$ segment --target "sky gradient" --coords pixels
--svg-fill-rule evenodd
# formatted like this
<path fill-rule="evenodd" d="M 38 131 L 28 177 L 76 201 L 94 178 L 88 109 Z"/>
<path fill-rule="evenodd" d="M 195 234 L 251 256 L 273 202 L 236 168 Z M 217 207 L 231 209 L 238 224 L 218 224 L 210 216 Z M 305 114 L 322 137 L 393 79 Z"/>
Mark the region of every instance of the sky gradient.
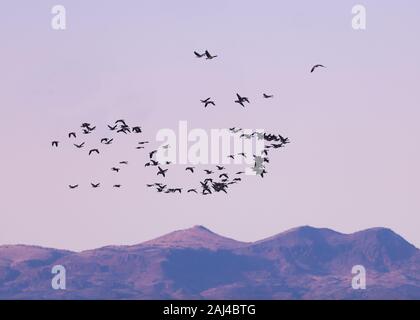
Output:
<path fill-rule="evenodd" d="M 134 244 L 174 230 L 199 224 L 227 236 L 244 241 L 254 241 L 300 225 L 331 228 L 345 233 L 376 226 L 391 228 L 420 248 L 420 166 L 420 90 L 419 3 L 410 1 L 362 1 L 367 9 L 367 31 L 355 31 L 351 27 L 353 1 L 213 1 L 89 1 L 71 0 L 51 1 L 7 0 L 0 3 L 1 75 L 0 109 L 2 145 L 0 163 L 2 170 L 0 213 L 0 244 L 29 244 L 79 250 L 114 244 Z M 111 152 L 97 159 L 88 158 L 67 145 L 55 151 L 50 147 L 51 140 L 67 141 L 66 135 L 84 122 L 96 123 L 100 134 L 106 134 L 104 126 L 120 118 L 143 127 L 145 138 L 153 140 L 158 130 L 164 128 L 177 129 L 179 121 L 188 121 L 189 128 L 225 128 L 234 126 L 280 133 L 290 137 L 292 143 L 279 152 L 272 153 L 267 178 L 252 178 L 231 190 L 228 196 L 163 196 L 145 188 L 145 184 L 153 181 L 155 172 L 143 170 L 147 156 L 132 149 L 138 138 L 120 139 Z M 51 30 L 51 6 L 63 4 L 67 10 L 67 31 Z M 111 162 L 128 160 L 134 164 L 117 179 L 109 169 Z M 109 187 L 94 191 L 87 186 L 93 179 L 109 184 L 121 182 L 125 188 L 117 193 Z M 207 49 L 220 57 L 210 62 L 196 59 L 192 52 Z M 236 91 L 248 96 L 252 102 L 245 110 L 233 102 Z M 180 184 L 186 183 L 184 172 L 174 166 L 172 178 Z M 218 106 L 204 110 L 199 100 L 212 96 Z M 316 63 L 326 64 L 327 69 L 310 75 L 309 70 Z M 76 192 L 68 192 L 70 182 L 85 185 Z M 275 99 L 268 101 L 261 98 L 263 92 L 275 94 Z"/>

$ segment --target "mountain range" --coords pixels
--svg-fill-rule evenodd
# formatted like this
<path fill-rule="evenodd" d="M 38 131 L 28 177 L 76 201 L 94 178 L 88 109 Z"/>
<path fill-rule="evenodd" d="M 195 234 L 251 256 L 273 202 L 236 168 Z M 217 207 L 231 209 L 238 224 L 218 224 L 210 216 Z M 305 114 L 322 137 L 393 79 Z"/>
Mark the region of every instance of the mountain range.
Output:
<path fill-rule="evenodd" d="M 0 299 L 217 299 L 416 299 L 420 299 L 420 250 L 389 229 L 375 228 L 345 235 L 329 229 L 320 229 L 307 226 L 296 228 L 257 242 L 241 242 L 218 235 L 202 226 L 196 226 L 189 229 L 176 231 L 156 239 L 132 246 L 110 246 L 81 252 L 77 252 L 22 245 L 0 245 Z M 54 290 L 50 284 L 54 275 L 50 272 L 55 264 L 66 268 L 66 290 Z M 360 264 L 366 269 L 366 290 L 356 290 L 352 288 L 352 267 Z"/>

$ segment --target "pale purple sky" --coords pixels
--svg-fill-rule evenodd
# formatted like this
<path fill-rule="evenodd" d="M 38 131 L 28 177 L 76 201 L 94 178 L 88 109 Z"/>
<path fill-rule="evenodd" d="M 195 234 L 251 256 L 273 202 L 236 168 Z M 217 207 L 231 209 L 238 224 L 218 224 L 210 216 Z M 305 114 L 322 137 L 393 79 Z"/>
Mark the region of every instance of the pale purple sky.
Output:
<path fill-rule="evenodd" d="M 410 1 L 361 1 L 368 9 L 366 32 L 351 29 L 351 9 L 356 1 L 197 1 L 157 1 L 7 0 L 0 3 L 0 71 L 1 159 L 0 244 L 22 243 L 80 250 L 111 244 L 134 244 L 174 230 L 200 224 L 224 235 L 245 241 L 257 240 L 296 226 L 310 225 L 348 232 L 379 226 L 392 228 L 419 248 L 420 176 L 420 90 L 419 2 Z M 230 127 L 261 128 L 289 136 L 293 143 L 272 155 L 267 178 L 252 178 L 231 190 L 229 196 L 163 196 L 145 188 L 145 184 L 153 181 L 155 172 L 144 171 L 145 157 L 132 149 L 135 138 L 120 139 L 111 152 L 95 160 L 73 150 L 66 139 L 66 133 L 87 120 L 101 127 L 119 118 L 144 126 L 145 138 L 152 139 L 160 128 L 177 128 L 179 120 L 187 120 L 191 128 L 221 128 Z M 67 31 L 53 31 L 50 26 L 52 5 L 63 4 L 67 10 Z M 130 160 L 130 167 L 117 178 L 108 170 L 113 161 Z M 121 182 L 125 187 L 117 192 L 108 187 L 94 191 L 87 187 L 91 181 L 101 181 L 106 185 Z M 192 51 L 208 49 L 220 57 L 210 62 L 195 59 Z M 237 91 L 249 96 L 253 103 L 244 110 L 232 102 Z M 205 111 L 198 100 L 212 96 L 219 105 Z M 329 68 L 311 75 L 309 71 L 314 63 L 324 63 Z M 53 151 L 49 142 L 57 138 L 68 145 Z M 181 186 L 184 181 L 182 169 L 170 168 Z M 273 101 L 261 100 L 262 91 L 276 95 Z M 68 190 L 68 183 L 78 183 L 82 186 L 76 193 Z"/>

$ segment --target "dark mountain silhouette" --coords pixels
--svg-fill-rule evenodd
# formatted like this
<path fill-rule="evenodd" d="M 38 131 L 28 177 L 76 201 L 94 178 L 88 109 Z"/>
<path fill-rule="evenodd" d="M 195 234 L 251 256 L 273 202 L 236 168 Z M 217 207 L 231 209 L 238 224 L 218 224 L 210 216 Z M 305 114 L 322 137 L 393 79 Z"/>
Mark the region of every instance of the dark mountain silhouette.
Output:
<path fill-rule="evenodd" d="M 310 227 L 300 227 L 254 243 L 241 242 L 220 236 L 201 226 L 197 226 L 190 229 L 173 232 L 162 237 L 133 246 L 110 246 L 78 253 L 74 252 L 29 246 L 0 246 L 0 299 L 7 299 L 420 299 L 420 251 L 391 230 L 382 228 L 369 229 L 351 234 L 343 234 L 327 229 L 318 229 Z M 51 289 L 52 265 L 65 265 L 67 277 L 67 290 Z M 353 265 L 363 265 L 367 272 L 367 290 L 354 290 L 351 286 Z"/>

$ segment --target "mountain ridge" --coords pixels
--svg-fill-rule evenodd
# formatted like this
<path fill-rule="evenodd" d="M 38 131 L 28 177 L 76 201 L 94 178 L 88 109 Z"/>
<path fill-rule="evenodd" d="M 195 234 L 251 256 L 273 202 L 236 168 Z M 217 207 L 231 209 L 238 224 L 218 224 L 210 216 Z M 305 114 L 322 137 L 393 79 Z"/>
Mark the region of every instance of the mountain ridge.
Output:
<path fill-rule="evenodd" d="M 130 246 L 110 246 L 77 252 L 22 245 L 0 246 L 0 299 L 403 299 L 420 299 L 420 250 L 388 228 L 372 228 L 348 234 L 340 233 L 330 229 L 306 226 L 295 228 L 255 242 L 243 242 L 222 236 L 202 226 L 195 226 L 188 229 L 178 230 L 154 239 Z M 59 264 L 66 268 L 68 290 L 63 291 L 51 290 L 51 267 Z M 363 265 L 367 271 L 368 290 L 356 291 L 351 288 L 352 269 L 353 265 Z"/>

